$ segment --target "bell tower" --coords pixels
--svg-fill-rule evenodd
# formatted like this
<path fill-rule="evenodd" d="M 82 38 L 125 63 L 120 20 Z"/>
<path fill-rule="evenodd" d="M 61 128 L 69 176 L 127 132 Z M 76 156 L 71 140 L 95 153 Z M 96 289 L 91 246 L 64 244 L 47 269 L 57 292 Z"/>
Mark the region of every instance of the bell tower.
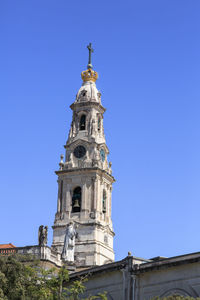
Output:
<path fill-rule="evenodd" d="M 88 47 L 89 53 L 89 60 L 87 70 L 81 73 L 83 83 L 77 94 L 74 102 L 70 107 L 72 110 L 73 115 L 68 137 L 65 147 L 65 158 L 61 154 L 60 168 L 56 173 L 58 177 L 58 191 L 57 210 L 53 227 L 53 241 L 52 248 L 61 254 L 64 245 L 65 229 L 70 222 L 76 223 L 78 233 L 75 244 L 75 265 L 85 267 L 103 264 L 114 261 L 113 242 L 114 235 L 111 217 L 111 207 L 112 185 L 115 180 L 112 174 L 111 163 L 108 163 L 108 157 L 109 151 L 105 140 L 103 122 L 103 116 L 105 109 L 101 103 L 101 93 L 98 91 L 95 83 L 98 77 L 98 73 L 94 71 L 91 61 L 91 54 L 93 50 L 90 43 Z"/>

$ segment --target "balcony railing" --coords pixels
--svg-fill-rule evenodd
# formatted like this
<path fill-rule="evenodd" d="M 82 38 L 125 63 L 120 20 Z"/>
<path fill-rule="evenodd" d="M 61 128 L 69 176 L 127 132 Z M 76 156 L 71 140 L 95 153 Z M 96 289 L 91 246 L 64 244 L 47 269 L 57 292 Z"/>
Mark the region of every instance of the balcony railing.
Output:
<path fill-rule="evenodd" d="M 0 255 L 8 255 L 13 254 L 17 252 L 15 248 L 3 248 L 1 249 L 0 250 Z"/>

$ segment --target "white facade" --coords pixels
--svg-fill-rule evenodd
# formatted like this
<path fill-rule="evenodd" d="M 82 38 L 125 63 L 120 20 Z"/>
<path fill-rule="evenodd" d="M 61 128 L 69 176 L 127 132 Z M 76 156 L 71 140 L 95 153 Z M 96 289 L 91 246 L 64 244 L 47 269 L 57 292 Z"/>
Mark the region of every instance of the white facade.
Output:
<path fill-rule="evenodd" d="M 109 151 L 105 140 L 103 124 L 103 116 L 105 109 L 101 104 L 101 93 L 97 90 L 95 82 L 98 76 L 96 72 L 89 68 L 87 71 L 82 72 L 83 83 L 77 94 L 75 102 L 69 107 L 73 110 L 73 115 L 70 129 L 67 141 L 65 147 L 65 161 L 61 156 L 60 170 L 55 173 L 58 175 L 58 191 L 57 210 L 53 227 L 53 240 L 52 249 L 62 253 L 63 246 L 66 227 L 69 222 L 74 222 L 77 227 L 78 234 L 76 239 L 75 248 L 75 264 L 78 266 L 89 266 L 100 265 L 114 261 L 113 242 L 114 235 L 111 217 L 111 206 L 112 184 L 115 180 L 112 175 L 111 163 L 108 163 L 108 157 Z"/>
<path fill-rule="evenodd" d="M 89 297 L 89 295 L 96 295 L 97 293 L 106 291 L 108 300 L 152 300 L 158 297 L 164 299 L 168 296 L 173 296 L 177 295 L 187 297 L 192 297 L 200 299 L 200 252 L 197 252 L 175 257 L 165 258 L 160 257 L 147 260 L 135 257 L 129 256 L 122 260 L 103 266 L 94 267 L 90 269 L 72 273 L 69 277 L 73 280 L 89 275 L 88 280 L 85 284 L 86 290 L 83 297 Z"/>

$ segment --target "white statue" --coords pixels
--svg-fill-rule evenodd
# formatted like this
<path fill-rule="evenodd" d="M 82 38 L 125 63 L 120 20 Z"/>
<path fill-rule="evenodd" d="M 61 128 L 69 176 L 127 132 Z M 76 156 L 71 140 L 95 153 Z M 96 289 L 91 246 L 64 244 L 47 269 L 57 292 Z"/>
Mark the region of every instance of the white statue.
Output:
<path fill-rule="evenodd" d="M 95 121 L 96 120 L 92 119 L 91 124 L 91 135 L 95 134 Z"/>
<path fill-rule="evenodd" d="M 62 258 L 64 261 L 73 262 L 74 262 L 74 257 L 75 241 L 76 235 L 77 235 L 74 224 L 71 221 L 67 226 L 65 236 L 64 245 L 62 254 Z"/>
<path fill-rule="evenodd" d="M 97 147 L 96 147 L 94 148 L 93 157 L 96 161 L 100 160 L 99 150 L 98 152 Z"/>

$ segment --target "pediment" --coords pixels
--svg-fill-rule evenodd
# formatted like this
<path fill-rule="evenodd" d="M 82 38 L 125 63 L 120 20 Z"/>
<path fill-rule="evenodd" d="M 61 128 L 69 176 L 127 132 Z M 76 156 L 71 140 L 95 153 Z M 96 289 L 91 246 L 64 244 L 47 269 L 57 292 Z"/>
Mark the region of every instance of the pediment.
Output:
<path fill-rule="evenodd" d="M 77 146 L 79 145 L 83 145 L 83 146 L 87 147 L 88 145 L 89 144 L 87 140 L 83 139 L 78 139 L 76 140 L 71 143 L 69 144 L 71 145 L 68 145 L 64 146 L 68 149 L 73 149 Z"/>
<path fill-rule="evenodd" d="M 98 144 L 98 149 L 104 149 L 105 153 L 108 155 L 109 154 L 109 150 L 106 144 L 104 143 L 100 144 Z"/>

